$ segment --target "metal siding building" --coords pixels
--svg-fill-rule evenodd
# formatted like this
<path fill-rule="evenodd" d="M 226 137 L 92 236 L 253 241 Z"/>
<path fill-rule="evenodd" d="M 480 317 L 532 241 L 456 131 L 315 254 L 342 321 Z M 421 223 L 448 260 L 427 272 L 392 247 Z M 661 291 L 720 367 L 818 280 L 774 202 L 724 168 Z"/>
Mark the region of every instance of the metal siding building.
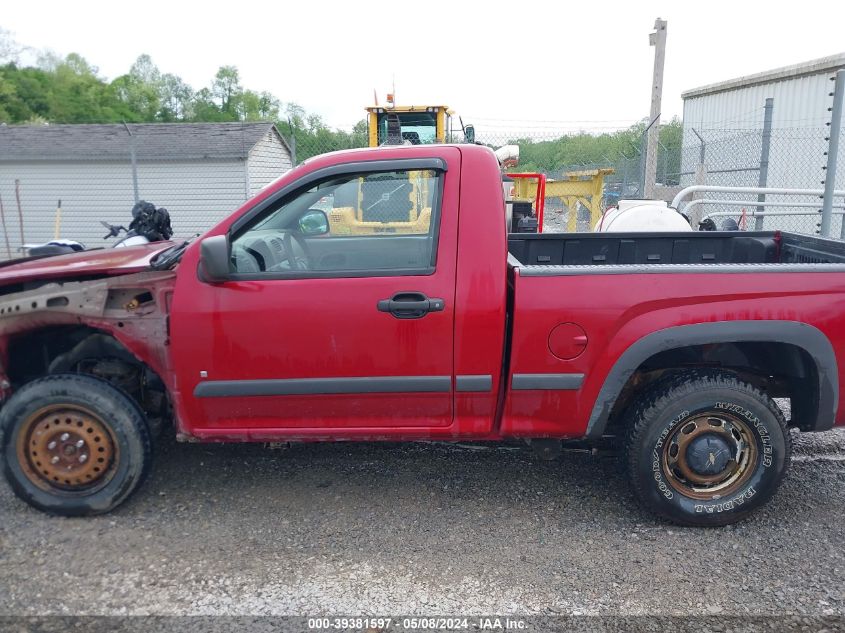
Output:
<path fill-rule="evenodd" d="M 686 175 L 681 184 L 690 184 L 698 159 L 695 149 L 700 143 L 693 129 L 703 136 L 707 144 L 708 184 L 743 185 L 757 186 L 758 171 L 713 173 L 713 169 L 723 165 L 739 166 L 746 163 L 750 167 L 759 166 L 765 101 L 773 97 L 772 133 L 767 184 L 772 187 L 820 188 L 827 145 L 825 138 L 830 118 L 833 84 L 830 79 L 838 69 L 845 68 L 845 53 L 693 89 L 683 93 L 683 141 L 685 149 L 682 170 Z"/>
<path fill-rule="evenodd" d="M 0 126 L 0 190 L 8 234 L 14 250 L 21 244 L 15 186 L 18 180 L 26 243 L 44 242 L 54 237 L 57 201 L 62 199 L 61 237 L 82 241 L 89 247 L 107 246 L 100 220 L 127 226 L 131 219 L 130 210 L 135 201 L 132 156 L 134 148 L 138 196 L 170 211 L 175 237 L 186 238 L 209 229 L 261 189 L 291 168 L 291 152 L 286 142 L 272 123 L 215 123 L 201 124 L 96 125 Z M 5 243 L 0 239 L 0 258 L 5 257 Z"/>

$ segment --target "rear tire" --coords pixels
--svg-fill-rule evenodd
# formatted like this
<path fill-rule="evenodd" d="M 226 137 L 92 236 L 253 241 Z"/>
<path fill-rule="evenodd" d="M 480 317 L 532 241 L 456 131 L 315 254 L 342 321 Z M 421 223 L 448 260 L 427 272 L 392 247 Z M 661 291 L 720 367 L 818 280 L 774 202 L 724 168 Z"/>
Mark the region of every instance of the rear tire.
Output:
<path fill-rule="evenodd" d="M 791 440 L 784 416 L 773 400 L 760 390 L 727 372 L 712 370 L 692 370 L 674 374 L 658 381 L 637 399 L 626 413 L 626 465 L 634 494 L 643 506 L 663 518 L 678 524 L 690 526 L 722 526 L 741 520 L 768 501 L 778 489 L 790 461 Z"/>
<path fill-rule="evenodd" d="M 145 478 L 151 464 L 151 441 L 149 427 L 140 408 L 126 393 L 104 380 L 87 375 L 59 374 L 38 379 L 17 390 L 0 411 L 0 430 L 4 475 L 17 496 L 39 510 L 63 516 L 83 516 L 108 512 L 126 500 Z"/>

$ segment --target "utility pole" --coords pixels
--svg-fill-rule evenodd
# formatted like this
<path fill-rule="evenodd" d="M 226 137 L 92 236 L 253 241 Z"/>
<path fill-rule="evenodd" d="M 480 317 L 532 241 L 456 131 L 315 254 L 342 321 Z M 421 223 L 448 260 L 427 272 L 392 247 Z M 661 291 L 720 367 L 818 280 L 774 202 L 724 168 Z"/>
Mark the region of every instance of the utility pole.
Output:
<path fill-rule="evenodd" d="M 649 44 L 655 47 L 654 65 L 651 95 L 651 106 L 649 119 L 652 123 L 647 135 L 646 163 L 644 189 L 644 198 L 653 198 L 656 181 L 657 163 L 657 157 L 662 101 L 663 76 L 664 70 L 666 40 L 667 34 L 667 21 L 657 18 L 654 25 L 655 31 L 649 35 Z"/>

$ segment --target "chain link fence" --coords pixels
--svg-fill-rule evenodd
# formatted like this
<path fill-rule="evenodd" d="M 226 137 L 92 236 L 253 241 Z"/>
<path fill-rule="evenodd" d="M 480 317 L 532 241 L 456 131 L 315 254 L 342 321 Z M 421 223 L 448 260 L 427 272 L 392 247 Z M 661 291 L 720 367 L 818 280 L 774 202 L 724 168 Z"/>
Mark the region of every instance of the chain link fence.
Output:
<path fill-rule="evenodd" d="M 226 124 L 166 124 L 0 127 L 0 209 L 3 222 L 0 258 L 20 256 L 23 244 L 45 242 L 57 237 L 77 240 L 89 247 L 108 247 L 102 223 L 129 226 L 131 206 L 140 198 L 170 210 L 175 238 L 189 238 L 210 229 L 274 179 L 311 156 L 328 151 L 367 146 L 367 135 L 358 125 L 354 131 L 307 136 L 270 123 Z M 647 160 L 657 161 L 653 197 L 671 201 L 682 188 L 692 185 L 795 188 L 819 191 L 824 188 L 830 127 L 765 128 L 761 108 L 760 126 L 738 129 L 682 129 L 680 121 L 661 126 L 657 155 L 646 157 L 646 123 L 615 129 L 557 130 L 547 125 L 509 129 L 503 124 L 476 124 L 476 141 L 493 148 L 518 144 L 521 163 L 510 171 L 542 173 L 557 184 L 547 186 L 545 231 L 590 231 L 601 211 L 623 199 L 644 198 Z M 822 200 L 820 193 L 800 195 L 698 192 L 679 205 L 696 229 L 701 221 L 712 220 L 718 228 L 735 227 L 744 230 L 785 230 L 812 234 L 820 231 Z M 835 197 L 830 236 L 842 236 L 845 198 Z M 842 156 L 835 175 L 835 189 L 845 189 L 845 160 Z M 463 142 L 461 133 L 449 140 Z"/>
<path fill-rule="evenodd" d="M 815 234 L 820 232 L 823 197 L 821 193 L 827 179 L 826 169 L 829 145 L 829 132 L 827 128 L 782 128 L 769 131 L 760 128 L 743 130 L 711 130 L 699 132 L 694 144 L 685 144 L 680 151 L 681 169 L 678 180 L 679 186 L 702 185 L 729 187 L 759 187 L 806 190 L 817 192 L 802 194 L 763 194 L 710 191 L 698 192 L 684 202 L 681 208 L 690 218 L 694 225 L 709 218 L 720 228 L 738 228 L 742 230 L 779 230 Z M 835 198 L 830 237 L 840 237 L 842 229 L 843 198 Z M 845 166 L 838 160 L 834 183 L 837 190 L 845 189 Z"/>
<path fill-rule="evenodd" d="M 685 130 L 682 138 L 673 143 L 660 140 L 656 157 L 656 179 L 650 197 L 671 202 L 683 188 L 693 185 L 724 187 L 758 187 L 814 190 L 818 193 L 800 195 L 702 192 L 686 198 L 679 206 L 696 229 L 703 220 L 712 219 L 716 227 L 746 230 L 781 230 L 813 234 L 819 234 L 822 209 L 822 190 L 825 185 L 830 132 L 828 126 L 766 129 L 762 127 L 749 129 L 727 129 Z M 592 171 L 610 171 L 602 176 L 601 210 L 615 204 L 621 199 L 646 198 L 645 176 L 649 159 L 645 154 L 645 134 L 630 140 L 627 148 L 603 160 L 569 163 L 553 150 L 579 141 L 579 134 L 521 137 L 517 134 L 485 134 L 481 129 L 479 139 L 491 147 L 512 143 L 520 145 L 520 166 L 513 171 L 538 171 L 552 179 L 587 178 Z M 588 209 L 592 201 L 585 196 L 564 200 L 547 196 L 545 229 L 554 231 L 571 229 L 570 214 L 578 213 L 577 230 L 590 230 Z M 842 233 L 845 199 L 835 197 L 830 236 L 838 238 Z M 845 189 L 845 157 L 838 161 L 834 181 L 837 192 Z M 845 133 L 840 133 L 840 155 L 845 152 Z"/>

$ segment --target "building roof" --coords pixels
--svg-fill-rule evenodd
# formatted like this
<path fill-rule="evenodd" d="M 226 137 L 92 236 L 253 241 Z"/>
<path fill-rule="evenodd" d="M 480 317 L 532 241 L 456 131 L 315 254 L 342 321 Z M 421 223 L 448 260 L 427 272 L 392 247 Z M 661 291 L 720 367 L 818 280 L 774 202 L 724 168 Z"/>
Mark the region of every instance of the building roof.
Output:
<path fill-rule="evenodd" d="M 683 92 L 681 96 L 684 100 L 716 93 L 739 89 L 751 86 L 776 82 L 805 76 L 834 71 L 841 68 L 845 68 L 845 53 L 839 54 L 779 68 L 703 86 Z"/>
<path fill-rule="evenodd" d="M 249 123 L 233 122 L 226 123 L 81 124 L 63 125 L 0 125 L 0 161 L 128 160 L 130 156 L 130 141 L 134 142 L 136 160 L 246 159 L 251 149 L 272 129 L 286 148 L 286 143 L 272 122 Z"/>

